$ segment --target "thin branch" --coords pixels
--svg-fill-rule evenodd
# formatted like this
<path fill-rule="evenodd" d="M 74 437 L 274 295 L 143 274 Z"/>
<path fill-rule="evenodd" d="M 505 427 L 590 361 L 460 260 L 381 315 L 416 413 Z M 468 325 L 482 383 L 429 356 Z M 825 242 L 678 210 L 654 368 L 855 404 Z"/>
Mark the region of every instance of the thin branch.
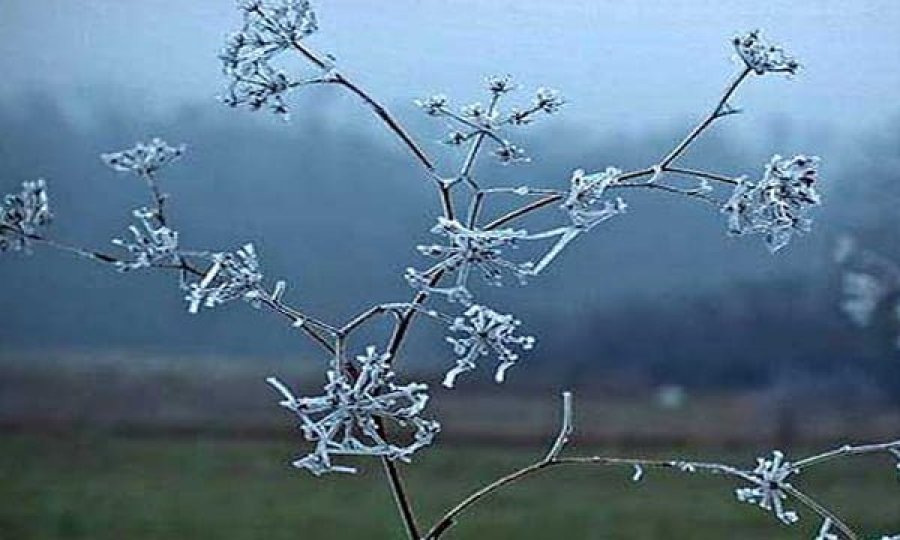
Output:
<path fill-rule="evenodd" d="M 439 182 L 440 178 L 436 173 L 433 161 L 388 110 L 372 96 L 344 75 L 334 70 L 332 64 L 298 40 L 293 40 L 292 44 L 294 48 L 316 66 L 324 70 L 331 70 L 331 77 L 336 83 L 341 85 L 361 99 L 387 127 L 391 131 L 397 136 L 414 157 L 423 167 L 431 178 Z"/>
<path fill-rule="evenodd" d="M 827 508 L 819 503 L 809 496 L 789 484 L 783 484 L 780 488 L 792 496 L 798 501 L 812 511 L 824 519 L 828 520 L 844 534 L 848 540 L 858 540 L 856 532 Z"/>
<path fill-rule="evenodd" d="M 833 450 L 812 456 L 792 463 L 793 468 L 799 471 L 806 468 L 839 458 L 866 454 L 879 453 L 884 453 L 893 455 L 900 460 L 900 456 L 895 455 L 893 451 L 900 451 L 900 440 L 890 442 L 857 446 L 849 445 L 845 445 Z"/>
<path fill-rule="evenodd" d="M 731 185 L 737 185 L 738 183 L 736 179 L 706 171 L 682 168 L 678 167 L 667 167 L 663 169 L 665 171 L 688 176 L 703 178 Z"/>
<path fill-rule="evenodd" d="M 745 67 L 738 76 L 735 77 L 727 87 L 714 108 L 674 149 L 659 162 L 660 168 L 664 169 L 677 159 L 699 135 L 717 119 L 721 117 L 723 108 L 740 85 L 752 71 L 750 67 Z"/>
<path fill-rule="evenodd" d="M 563 402 L 562 411 L 562 419 L 559 433 L 557 437 L 544 459 L 545 462 L 551 462 L 556 460 L 568 442 L 574 430 L 573 413 L 573 397 L 571 391 L 566 391 L 562 393 Z"/>

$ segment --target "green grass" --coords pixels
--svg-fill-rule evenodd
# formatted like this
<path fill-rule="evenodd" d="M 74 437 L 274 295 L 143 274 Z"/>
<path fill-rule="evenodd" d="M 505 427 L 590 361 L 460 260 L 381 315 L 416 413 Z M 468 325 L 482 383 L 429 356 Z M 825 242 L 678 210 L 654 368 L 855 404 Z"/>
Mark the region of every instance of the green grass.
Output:
<path fill-rule="evenodd" d="M 403 537 L 377 461 L 361 461 L 366 470 L 358 476 L 335 476 L 317 479 L 285 465 L 295 450 L 289 442 L 193 440 L 126 440 L 102 437 L 54 438 L 5 434 L 0 441 L 0 539 L 88 539 L 95 540 L 194 539 L 394 539 Z M 628 469 L 572 468 L 552 471 L 509 489 L 478 507 L 447 535 L 447 539 L 710 539 L 811 538 L 819 523 L 807 514 L 801 527 L 786 528 L 757 508 L 735 502 L 729 480 L 649 470 L 640 484 L 632 484 Z M 447 446 L 422 454 L 415 464 L 403 468 L 421 520 L 428 521 L 481 483 L 527 463 L 543 449 L 457 448 Z M 887 458 L 869 457 L 810 474 L 796 483 L 838 509 L 870 537 L 900 530 L 900 484 L 897 473 Z M 654 455 L 722 457 L 743 463 L 751 455 L 683 449 L 650 452 Z"/>

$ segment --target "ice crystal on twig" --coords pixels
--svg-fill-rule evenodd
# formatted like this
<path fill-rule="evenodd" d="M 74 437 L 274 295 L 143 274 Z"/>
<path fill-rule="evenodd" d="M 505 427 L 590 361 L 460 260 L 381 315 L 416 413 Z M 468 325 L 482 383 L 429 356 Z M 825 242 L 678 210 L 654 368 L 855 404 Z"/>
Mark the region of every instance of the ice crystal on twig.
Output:
<path fill-rule="evenodd" d="M 504 273 L 514 274 L 522 283 L 530 274 L 533 266 L 531 262 L 519 263 L 511 262 L 503 258 L 503 249 L 509 247 L 515 248 L 519 242 L 529 237 L 527 231 L 510 229 L 484 230 L 468 228 L 457 221 L 440 217 L 430 232 L 446 237 L 450 240 L 449 245 L 419 245 L 418 250 L 424 255 L 441 260 L 433 269 L 456 274 L 455 286 L 448 288 L 428 288 L 428 276 L 409 267 L 406 272 L 406 278 L 411 286 L 443 294 L 451 300 L 466 302 L 470 296 L 467 286 L 468 278 L 473 267 L 480 272 L 487 283 L 498 286 L 502 284 Z"/>
<path fill-rule="evenodd" d="M 151 175 L 183 156 L 186 149 L 186 145 L 171 146 L 158 137 L 147 143 L 138 143 L 132 148 L 117 152 L 101 154 L 101 158 L 111 168 L 120 172 L 131 172 L 140 176 Z"/>
<path fill-rule="evenodd" d="M 500 108 L 500 99 L 515 90 L 516 86 L 509 75 L 487 77 L 486 87 L 492 97 L 488 106 L 478 102 L 462 106 L 457 113 L 451 110 L 447 96 L 439 93 L 414 102 L 429 116 L 445 118 L 454 127 L 443 140 L 447 145 L 458 146 L 477 137 L 479 145 L 484 140 L 491 142 L 495 147 L 490 153 L 503 164 L 530 160 L 522 148 L 508 140 L 502 132 L 504 127 L 525 125 L 531 123 L 539 113 L 550 115 L 559 112 L 565 101 L 557 91 L 543 88 L 537 90 L 530 106 L 522 108 L 513 107 L 504 113 Z"/>
<path fill-rule="evenodd" d="M 612 200 L 604 199 L 605 192 L 610 186 L 615 184 L 622 171 L 613 167 L 608 167 L 605 171 L 587 175 L 583 169 L 575 170 L 572 175 L 569 191 L 562 207 L 568 214 L 574 226 L 580 229 L 590 229 L 600 223 L 625 212 L 627 206 L 621 198 L 616 198 Z"/>
<path fill-rule="evenodd" d="M 784 456 L 780 451 L 773 451 L 771 459 L 759 458 L 757 467 L 747 475 L 755 487 L 740 488 L 735 491 L 738 500 L 756 505 L 772 513 L 785 524 L 792 524 L 798 521 L 799 517 L 796 512 L 785 509 L 783 503 L 787 498 L 786 488 L 791 487 L 787 480 L 795 471 L 790 462 L 784 460 Z"/>
<path fill-rule="evenodd" d="M 519 347 L 524 350 L 530 350 L 534 346 L 535 338 L 531 336 L 520 336 L 515 334 L 522 322 L 509 314 L 500 314 L 482 305 L 472 305 L 464 312 L 463 317 L 456 318 L 449 328 L 450 332 L 462 333 L 462 337 L 445 337 L 451 345 L 457 357 L 457 365 L 446 373 L 443 383 L 445 387 L 453 387 L 456 379 L 460 374 L 475 369 L 477 359 L 481 356 L 486 356 L 492 352 L 499 357 L 500 363 L 495 373 L 495 381 L 501 384 L 504 380 L 506 371 L 518 361 L 519 356 L 511 347 Z"/>
<path fill-rule="evenodd" d="M 795 231 L 806 232 L 810 229 L 811 220 L 804 216 L 808 208 L 819 205 L 821 201 L 816 185 L 819 159 L 800 155 L 785 159 L 775 154 L 765 169 L 763 178 L 757 184 L 740 178 L 730 198 L 722 208 L 722 212 L 728 216 L 729 232 L 734 235 L 749 234 L 763 234 L 770 250 L 774 252 L 787 245 Z"/>
<path fill-rule="evenodd" d="M 800 65 L 793 57 L 785 52 L 782 47 L 768 43 L 762 38 L 760 31 L 756 30 L 743 35 L 735 36 L 733 42 L 737 54 L 746 65 L 756 73 L 760 75 L 770 72 L 795 74 Z"/>
<path fill-rule="evenodd" d="M 216 253 L 209 255 L 212 263 L 198 282 L 186 284 L 188 308 L 191 313 L 197 313 L 201 307 L 212 308 L 238 298 L 242 298 L 252 303 L 257 302 L 263 292 L 261 284 L 263 278 L 255 250 L 252 244 L 247 244 L 235 252 Z"/>
<path fill-rule="evenodd" d="M 155 222 L 156 213 L 145 208 L 133 210 L 134 217 L 139 220 L 140 226 L 133 225 L 128 228 L 133 238 L 129 240 L 119 238 L 113 239 L 113 243 L 129 251 L 134 260 L 117 262 L 118 269 L 124 271 L 150 267 L 162 263 L 176 263 L 179 245 L 177 232 L 165 226 L 157 226 Z"/>
<path fill-rule="evenodd" d="M 267 106 L 272 112 L 286 116 L 289 111 L 283 97 L 290 90 L 307 83 L 327 80 L 327 70 L 323 69 L 323 77 L 305 80 L 292 80 L 285 71 L 273 66 L 272 61 L 276 55 L 292 47 L 318 29 L 316 16 L 307 0 L 250 0 L 238 2 L 244 18 L 244 24 L 241 30 L 229 36 L 219 56 L 228 82 L 227 94 L 221 98 L 225 104 L 234 107 L 245 105 L 254 110 Z"/>
<path fill-rule="evenodd" d="M 365 354 L 357 357 L 359 373 L 352 378 L 346 372 L 335 369 L 327 371 L 328 381 L 321 396 L 296 398 L 286 386 L 274 378 L 267 379 L 285 398 L 280 404 L 295 413 L 300 418 L 300 428 L 306 440 L 315 443 L 315 449 L 304 457 L 293 462 L 294 467 L 304 468 L 316 475 L 332 472 L 355 473 L 356 468 L 334 464 L 331 457 L 354 455 L 376 456 L 408 461 L 413 453 L 430 444 L 440 428 L 437 422 L 422 418 L 421 414 L 428 402 L 427 385 L 415 383 L 401 385 L 394 382 L 395 376 L 388 363 L 389 355 L 378 353 L 374 347 L 368 347 Z M 382 426 L 387 422 L 415 430 L 408 444 L 388 442 Z"/>
<path fill-rule="evenodd" d="M 41 227 L 48 225 L 52 219 L 49 203 L 49 198 L 44 179 L 40 179 L 33 181 L 26 181 L 22 183 L 22 190 L 18 193 L 5 195 L 0 208 L 0 253 L 11 250 L 27 250 L 30 242 Z"/>

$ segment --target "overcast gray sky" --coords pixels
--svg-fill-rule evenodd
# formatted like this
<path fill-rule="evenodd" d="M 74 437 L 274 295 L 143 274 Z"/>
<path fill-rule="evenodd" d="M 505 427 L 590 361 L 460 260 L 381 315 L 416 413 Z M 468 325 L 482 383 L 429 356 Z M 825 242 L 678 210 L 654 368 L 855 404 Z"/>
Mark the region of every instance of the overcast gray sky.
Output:
<path fill-rule="evenodd" d="M 900 78 L 897 61 L 900 56 L 900 3 L 892 0 L 800 0 L 782 1 L 708 0 L 633 1 L 621 0 L 392 0 L 385 2 L 330 0 L 315 3 L 322 27 L 313 44 L 336 55 L 341 66 L 390 103 L 437 91 L 468 99 L 476 98 L 475 86 L 486 73 L 509 72 L 528 87 L 543 85 L 559 88 L 571 101 L 566 117 L 601 128 L 612 123 L 626 126 L 693 113 L 717 93 L 731 70 L 728 38 L 740 30 L 760 27 L 798 56 L 808 68 L 795 83 L 772 78 L 749 86 L 737 104 L 772 115 L 788 114 L 807 124 L 833 123 L 842 128 L 858 128 L 895 111 Z M 215 56 L 224 35 L 239 25 L 233 0 L 1 0 L 0 5 L 0 69 L 4 75 L 0 96 L 18 96 L 40 86 L 64 96 L 85 96 L 99 86 L 112 86 L 156 109 L 168 109 L 190 100 L 211 100 L 222 83 Z"/>

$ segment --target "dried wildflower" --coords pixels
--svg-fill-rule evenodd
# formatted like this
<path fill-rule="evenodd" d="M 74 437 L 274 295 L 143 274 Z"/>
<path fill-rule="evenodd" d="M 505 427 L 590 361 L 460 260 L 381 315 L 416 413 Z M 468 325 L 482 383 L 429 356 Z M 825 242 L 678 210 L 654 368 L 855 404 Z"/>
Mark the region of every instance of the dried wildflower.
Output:
<path fill-rule="evenodd" d="M 304 468 L 316 475 L 332 472 L 355 473 L 356 468 L 332 464 L 332 456 L 360 455 L 384 457 L 393 460 L 409 461 L 412 454 L 431 443 L 441 427 L 437 422 L 422 418 L 421 414 L 428 402 L 427 385 L 415 383 L 400 385 L 394 382 L 395 375 L 388 365 L 389 355 L 378 353 L 374 347 L 367 347 L 366 354 L 357 357 L 359 373 L 354 379 L 342 371 L 332 370 L 327 372 L 327 381 L 322 395 L 308 398 L 296 398 L 284 384 L 272 377 L 267 380 L 286 398 L 279 403 L 299 416 L 301 430 L 306 440 L 315 443 L 315 449 L 304 457 L 293 462 L 294 467 Z M 412 439 L 407 445 L 388 442 L 380 425 L 388 421 L 403 428 L 414 428 Z"/>
<path fill-rule="evenodd" d="M 490 104 L 486 106 L 479 102 L 471 103 L 460 108 L 458 114 L 453 112 L 448 106 L 448 98 L 441 94 L 415 102 L 427 115 L 445 118 L 457 127 L 444 140 L 445 144 L 458 145 L 477 136 L 479 144 L 484 141 L 496 145 L 491 154 L 503 164 L 530 161 L 523 149 L 507 140 L 503 132 L 505 127 L 520 126 L 530 123 L 538 113 L 551 114 L 557 113 L 565 102 L 557 91 L 544 88 L 539 88 L 531 105 L 525 109 L 512 107 L 507 114 L 502 112 L 500 106 L 501 98 L 517 89 L 509 75 L 488 77 L 486 85 L 491 95 Z"/>
<path fill-rule="evenodd" d="M 238 298 L 242 298 L 253 303 L 257 302 L 262 292 L 262 275 L 255 250 L 252 244 L 247 244 L 233 253 L 216 253 L 209 255 L 212 263 L 199 282 L 186 284 L 189 313 L 197 313 L 201 307 L 212 308 Z"/>
<path fill-rule="evenodd" d="M 422 100 L 415 100 L 415 104 L 419 107 L 422 108 L 425 113 L 431 116 L 437 116 L 442 113 L 443 109 L 447 106 L 448 100 L 447 96 L 440 94 L 436 94 Z"/>
<path fill-rule="evenodd" d="M 491 285 L 502 285 L 503 274 L 507 272 L 515 275 L 522 283 L 531 272 L 533 263 L 513 263 L 503 258 L 503 249 L 507 247 L 515 247 L 519 241 L 529 238 L 525 230 L 503 229 L 486 231 L 466 227 L 457 221 L 440 217 L 436 226 L 431 229 L 432 233 L 447 237 L 450 241 L 450 245 L 419 245 L 418 250 L 424 255 L 441 260 L 436 268 L 448 273 L 456 273 L 455 287 L 451 289 L 428 289 L 434 292 L 455 296 L 457 300 L 468 296 L 466 289 L 469 275 L 473 267 L 481 272 L 484 279 Z M 428 278 L 414 269 L 407 269 L 406 276 L 411 286 L 422 288 L 427 286 Z"/>
<path fill-rule="evenodd" d="M 534 346 L 535 338 L 531 336 L 520 336 L 515 334 L 522 322 L 509 314 L 500 314 L 484 306 L 472 305 L 464 312 L 463 317 L 457 317 L 448 329 L 452 332 L 462 333 L 463 337 L 445 337 L 452 346 L 457 358 L 457 365 L 446 373 L 443 383 L 448 388 L 453 387 L 456 379 L 460 374 L 475 368 L 478 357 L 487 355 L 493 352 L 499 356 L 500 364 L 495 373 L 495 382 L 502 383 L 505 378 L 505 372 L 518 361 L 519 355 L 512 350 L 513 345 L 529 351 Z"/>
<path fill-rule="evenodd" d="M 757 467 L 748 474 L 755 487 L 741 488 L 737 489 L 735 493 L 739 501 L 754 504 L 772 513 L 784 523 L 789 525 L 798 521 L 799 517 L 795 511 L 784 510 L 783 501 L 788 498 L 784 488 L 791 486 L 786 480 L 796 471 L 790 462 L 784 460 L 784 455 L 778 451 L 773 451 L 771 459 L 759 458 Z"/>
<path fill-rule="evenodd" d="M 178 240 L 178 233 L 165 226 L 157 226 L 155 222 L 156 212 L 144 208 L 133 210 L 134 217 L 140 221 L 140 227 L 133 225 L 129 227 L 133 240 L 115 238 L 112 243 L 124 248 L 130 252 L 134 258 L 132 261 L 120 261 L 116 263 L 119 270 L 126 271 L 149 267 L 162 263 L 172 263 L 176 261 L 179 247 Z"/>
<path fill-rule="evenodd" d="M 48 225 L 52 220 L 46 184 L 42 178 L 34 181 L 26 181 L 22 183 L 22 188 L 19 193 L 6 195 L 0 206 L 0 253 L 11 250 L 27 250 L 30 242 L 41 227 Z"/>
<path fill-rule="evenodd" d="M 141 176 L 152 175 L 161 169 L 182 157 L 186 149 L 186 145 L 180 145 L 175 147 L 168 145 L 163 139 L 155 138 L 147 143 L 137 143 L 133 148 L 117 152 L 101 154 L 101 159 L 111 168 L 120 172 L 131 172 Z"/>
<path fill-rule="evenodd" d="M 244 25 L 240 31 L 229 36 L 219 56 L 225 74 L 228 78 L 227 94 L 221 100 L 231 107 L 246 105 L 254 111 L 267 106 L 274 113 L 286 116 L 289 111 L 283 97 L 288 91 L 311 81 L 292 80 L 286 72 L 273 66 L 271 61 L 280 53 L 291 48 L 318 29 L 316 16 L 307 0 L 252 0 L 239 3 L 244 19 Z"/>
<path fill-rule="evenodd" d="M 756 30 L 743 35 L 734 36 L 733 43 L 738 55 L 748 68 L 760 75 L 770 72 L 795 74 L 800 66 L 798 62 L 784 51 L 782 47 L 768 43 L 761 37 L 760 32 Z"/>
<path fill-rule="evenodd" d="M 555 114 L 561 109 L 565 102 L 560 93 L 556 90 L 545 88 L 539 88 L 536 92 L 533 104 L 533 107 L 542 111 L 548 114 Z"/>
<path fill-rule="evenodd" d="M 523 149 L 507 141 L 506 140 L 493 151 L 493 154 L 501 163 L 506 164 L 517 162 L 526 162 L 531 160 L 526 154 Z"/>
<path fill-rule="evenodd" d="M 576 228 L 588 230 L 601 223 L 626 211 L 628 205 L 620 198 L 610 199 L 604 199 L 606 189 L 617 182 L 618 177 L 623 171 L 613 167 L 608 167 L 605 171 L 588 175 L 581 169 L 575 170 L 572 175 L 570 189 L 565 200 L 561 206 L 567 213 L 572 223 Z"/>
<path fill-rule="evenodd" d="M 486 85 L 488 89 L 492 94 L 501 95 L 513 91 L 515 88 L 510 75 L 505 75 L 501 76 L 492 76 L 486 78 Z"/>
<path fill-rule="evenodd" d="M 817 180 L 818 158 L 799 155 L 786 159 L 776 154 L 765 168 L 763 179 L 757 183 L 740 179 L 731 197 L 722 208 L 722 212 L 728 216 L 729 232 L 734 235 L 747 234 L 763 234 L 770 251 L 774 252 L 787 245 L 795 231 L 807 232 L 812 221 L 804 216 L 806 210 L 822 203 L 815 185 Z"/>

